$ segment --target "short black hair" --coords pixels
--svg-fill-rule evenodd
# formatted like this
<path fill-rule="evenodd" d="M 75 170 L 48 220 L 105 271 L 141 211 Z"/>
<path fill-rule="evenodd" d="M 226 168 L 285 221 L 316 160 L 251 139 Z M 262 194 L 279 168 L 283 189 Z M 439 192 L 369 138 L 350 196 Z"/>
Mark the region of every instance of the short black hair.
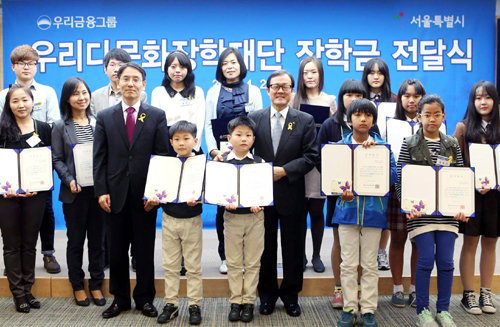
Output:
<path fill-rule="evenodd" d="M 442 111 L 442 113 L 445 113 L 445 107 L 443 102 L 439 95 L 435 94 L 427 94 L 429 95 L 425 95 L 420 101 L 418 105 L 418 113 L 421 113 L 424 106 L 424 105 L 429 104 L 436 103 L 441 107 Z"/>
<path fill-rule="evenodd" d="M 241 126 L 245 126 L 249 127 L 252 131 L 252 132 L 255 136 L 256 123 L 250 118 L 246 116 L 239 116 L 229 121 L 227 127 L 229 134 L 233 134 L 232 133 L 236 127 Z"/>
<path fill-rule="evenodd" d="M 197 126 L 194 124 L 185 120 L 182 120 L 175 123 L 171 126 L 169 128 L 169 133 L 170 139 L 172 139 L 176 132 L 185 132 L 189 133 L 194 137 L 192 138 L 196 138 L 197 130 Z"/>
<path fill-rule="evenodd" d="M 107 67 L 111 59 L 115 59 L 124 63 L 132 62 L 131 61 L 131 57 L 129 53 L 123 49 L 119 48 L 115 48 L 106 53 L 106 54 L 104 58 L 104 67 Z"/>
<path fill-rule="evenodd" d="M 134 62 L 128 62 L 121 66 L 118 71 L 117 74 L 119 80 L 124 70 L 128 67 L 129 67 L 133 68 L 137 70 L 141 73 L 144 82 L 146 79 L 146 73 L 144 69 L 138 64 Z"/>
<path fill-rule="evenodd" d="M 295 84 L 293 76 L 287 71 L 285 70 L 278 70 L 273 72 L 269 75 L 269 76 L 266 83 L 266 86 L 269 90 L 270 86 L 270 83 L 272 79 L 272 78 L 283 75 L 287 75 L 290 77 L 291 81 L 291 86 L 293 90 Z"/>
<path fill-rule="evenodd" d="M 347 110 L 347 121 L 349 122 L 353 121 L 351 119 L 352 114 L 360 112 L 361 113 L 368 113 L 372 115 L 373 117 L 373 123 L 375 126 L 377 119 L 377 110 L 376 106 L 372 102 L 367 99 L 361 98 L 362 99 L 357 99 L 352 102 L 349 106 Z"/>
<path fill-rule="evenodd" d="M 227 56 L 232 53 L 235 55 L 240 67 L 240 70 L 239 81 L 243 81 L 247 74 L 247 69 L 243 58 L 240 52 L 237 48 L 229 47 L 222 52 L 219 56 L 218 62 L 216 70 L 216 80 L 221 83 L 225 82 L 226 80 L 222 70 L 222 66 Z"/>

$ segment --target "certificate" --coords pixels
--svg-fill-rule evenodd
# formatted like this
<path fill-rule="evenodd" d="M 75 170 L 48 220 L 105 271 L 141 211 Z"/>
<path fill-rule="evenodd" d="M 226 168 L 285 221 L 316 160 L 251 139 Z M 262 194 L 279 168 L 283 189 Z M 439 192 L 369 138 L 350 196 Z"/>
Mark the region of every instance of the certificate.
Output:
<path fill-rule="evenodd" d="M 238 203 L 238 165 L 214 161 L 210 161 L 206 164 L 205 187 L 205 202 L 211 204 L 215 204 L 223 206 L 233 203 L 237 205 Z"/>
<path fill-rule="evenodd" d="M 93 145 L 92 141 L 87 143 L 73 145 L 73 152 L 74 162 L 76 177 L 76 181 L 80 186 L 85 187 L 94 185 L 93 176 Z"/>
<path fill-rule="evenodd" d="M 255 164 L 249 164 L 241 165 L 239 174 L 240 180 L 239 184 L 240 194 L 239 198 L 240 200 L 239 207 L 244 207 L 267 206 L 273 205 L 273 167 L 272 163 L 257 163 Z"/>
<path fill-rule="evenodd" d="M 495 159 L 498 158 L 500 159 L 500 148 L 499 144 L 496 144 L 494 148 Z M 496 171 L 497 181 L 499 176 L 500 178 L 500 165 L 496 164 Z M 498 181 L 497 182 L 498 184 Z"/>
<path fill-rule="evenodd" d="M 18 156 L 18 150 L 12 149 L 0 149 L 0 194 L 7 194 L 8 189 L 12 189 L 17 192 L 19 189 L 19 179 Z"/>
<path fill-rule="evenodd" d="M 475 168 L 475 188 L 478 190 L 485 188 L 496 189 L 498 186 L 495 163 L 496 165 L 495 155 L 495 151 L 494 146 L 487 144 L 469 143 L 469 150 L 470 166 Z"/>
<path fill-rule="evenodd" d="M 401 211 L 407 213 L 414 209 L 423 214 L 428 215 L 436 214 L 437 210 L 436 195 L 436 172 L 435 167 L 431 166 L 419 165 L 403 164 L 401 170 Z"/>
<path fill-rule="evenodd" d="M 453 216 L 462 211 L 466 217 L 473 217 L 475 210 L 475 203 L 474 170 L 468 167 L 440 167 L 438 169 L 438 214 L 446 216 Z"/>
<path fill-rule="evenodd" d="M 194 198 L 199 201 L 201 197 L 206 159 L 205 155 L 192 156 L 194 157 L 185 158 L 162 156 L 152 156 L 150 161 L 144 194 L 144 199 L 148 199 L 155 196 L 159 199 L 160 203 L 170 203 L 187 202 L 189 199 Z"/>
<path fill-rule="evenodd" d="M 300 111 L 302 111 L 308 113 L 313 116 L 315 123 L 316 127 L 319 129 L 324 121 L 329 118 L 330 111 L 330 107 L 306 104 L 301 104 L 300 107 Z"/>
<path fill-rule="evenodd" d="M 382 133 L 387 130 L 386 129 L 386 125 L 387 117 L 394 117 L 395 113 L 396 105 L 396 103 L 390 102 L 380 102 L 377 108 L 377 121 L 376 123 L 378 127 L 380 132 Z"/>
<path fill-rule="evenodd" d="M 359 144 L 354 145 L 353 166 L 353 191 L 355 195 L 380 196 L 388 196 L 390 188 L 390 145 L 373 145 L 367 148 L 365 148 Z"/>
<path fill-rule="evenodd" d="M 322 169 L 321 176 L 321 189 L 322 195 L 341 195 L 346 190 L 352 190 L 352 150 L 349 144 L 337 144 L 333 143 L 331 144 L 323 144 L 321 150 L 321 165 Z"/>
<path fill-rule="evenodd" d="M 398 159 L 400 151 L 404 138 L 410 136 L 414 134 L 415 125 L 417 125 L 417 123 L 407 121 L 403 121 L 398 119 L 392 118 L 388 118 L 386 124 L 386 137 L 387 143 L 391 145 L 391 149 L 393 152 L 396 162 Z"/>
<path fill-rule="evenodd" d="M 47 191 L 53 189 L 53 179 L 52 156 L 50 147 L 37 147 L 35 148 L 28 148 L 19 150 L 20 183 L 21 187 L 20 188 L 21 192 L 25 192 L 27 190 L 30 192 Z"/>

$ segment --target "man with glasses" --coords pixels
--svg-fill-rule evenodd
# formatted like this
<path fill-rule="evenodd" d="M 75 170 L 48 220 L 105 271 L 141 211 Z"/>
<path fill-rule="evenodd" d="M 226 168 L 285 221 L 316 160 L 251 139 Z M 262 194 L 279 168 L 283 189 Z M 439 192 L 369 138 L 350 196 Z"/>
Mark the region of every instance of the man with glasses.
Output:
<path fill-rule="evenodd" d="M 11 53 L 11 67 L 16 76 L 15 84 L 21 84 L 29 87 L 34 97 L 34 102 L 32 114 L 32 118 L 52 125 L 53 122 L 60 119 L 60 114 L 57 96 L 53 88 L 49 86 L 40 84 L 35 81 L 34 77 L 37 71 L 37 66 L 39 58 L 38 52 L 28 45 L 22 45 L 15 48 Z M 52 206 L 52 192 L 48 194 L 42 224 L 40 227 L 40 235 L 44 266 L 48 273 L 58 273 L 62 270 L 54 255 L 54 241 L 55 221 Z M 6 96 L 8 88 L 0 91 L 0 112 L 3 111 Z"/>
<path fill-rule="evenodd" d="M 260 313 L 266 315 L 271 314 L 274 310 L 277 299 L 282 298 L 287 314 L 291 316 L 299 316 L 301 311 L 298 301 L 298 293 L 302 290 L 303 276 L 303 257 L 305 242 L 306 223 L 305 214 L 305 188 L 304 175 L 314 167 L 319 159 L 319 148 L 316 142 L 316 130 L 313 117 L 306 113 L 290 108 L 289 103 L 295 80 L 289 72 L 281 70 L 272 73 L 267 80 L 267 92 L 271 101 L 271 107 L 249 113 L 248 117 L 254 120 L 256 124 L 254 149 L 255 153 L 267 162 L 273 162 L 274 168 L 274 206 L 265 207 L 265 238 L 264 251 L 262 255 L 258 289 L 261 302 Z M 278 221 L 281 231 L 281 242 L 283 262 L 283 280 L 279 288 L 277 278 L 277 239 Z"/>

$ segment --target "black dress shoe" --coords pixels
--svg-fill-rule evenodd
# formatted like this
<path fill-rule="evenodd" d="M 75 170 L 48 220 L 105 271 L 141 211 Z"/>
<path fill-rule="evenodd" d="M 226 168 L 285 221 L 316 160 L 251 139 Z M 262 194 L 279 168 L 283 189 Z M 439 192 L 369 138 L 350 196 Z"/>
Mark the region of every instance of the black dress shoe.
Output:
<path fill-rule="evenodd" d="M 123 311 L 129 310 L 131 308 L 126 308 L 120 307 L 117 303 L 113 302 L 110 307 L 109 307 L 102 313 L 102 317 L 105 319 L 107 319 L 112 318 L 117 316 Z"/>
<path fill-rule="evenodd" d="M 300 316 L 301 314 L 301 309 L 299 305 L 297 304 L 289 304 L 285 305 L 286 312 L 289 316 L 296 317 Z"/>
<path fill-rule="evenodd" d="M 88 306 L 90 305 L 90 301 L 88 297 L 87 297 L 83 300 L 77 300 L 77 298 L 75 294 L 75 291 L 74 293 L 74 298 L 76 305 L 81 306 Z"/>
<path fill-rule="evenodd" d="M 100 298 L 95 298 L 93 295 L 92 291 L 90 291 L 90 298 L 91 298 L 93 303 L 97 306 L 104 306 L 106 303 L 106 299 L 104 297 Z"/>
<path fill-rule="evenodd" d="M 275 308 L 275 304 L 273 304 L 268 302 L 264 302 L 260 304 L 260 311 L 259 309 L 260 314 L 265 315 L 269 315 L 273 313 Z"/>
<path fill-rule="evenodd" d="M 18 298 L 14 298 L 15 305 L 16 309 L 16 311 L 23 313 L 29 313 L 30 311 L 30 306 L 28 302 L 26 301 L 25 297 L 22 297 Z"/>
<path fill-rule="evenodd" d="M 34 297 L 31 293 L 29 293 L 25 295 L 26 300 L 31 308 L 35 309 L 39 309 L 41 306 L 40 301 Z"/>
<path fill-rule="evenodd" d="M 158 312 L 154 305 L 148 302 L 146 302 L 142 307 L 142 314 L 148 317 L 156 317 L 158 316 Z"/>

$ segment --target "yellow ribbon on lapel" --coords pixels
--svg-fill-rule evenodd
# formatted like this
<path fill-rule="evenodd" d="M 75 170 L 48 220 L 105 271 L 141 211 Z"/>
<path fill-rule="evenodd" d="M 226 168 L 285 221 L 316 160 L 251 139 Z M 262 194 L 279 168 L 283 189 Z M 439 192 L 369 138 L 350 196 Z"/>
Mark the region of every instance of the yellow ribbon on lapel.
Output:
<path fill-rule="evenodd" d="M 144 119 L 146 118 L 146 114 L 145 113 L 141 113 L 140 117 L 137 119 L 140 121 L 143 123 L 144 123 Z"/>
<path fill-rule="evenodd" d="M 288 125 L 287 129 L 289 130 L 293 130 L 293 122 L 289 122 Z"/>

